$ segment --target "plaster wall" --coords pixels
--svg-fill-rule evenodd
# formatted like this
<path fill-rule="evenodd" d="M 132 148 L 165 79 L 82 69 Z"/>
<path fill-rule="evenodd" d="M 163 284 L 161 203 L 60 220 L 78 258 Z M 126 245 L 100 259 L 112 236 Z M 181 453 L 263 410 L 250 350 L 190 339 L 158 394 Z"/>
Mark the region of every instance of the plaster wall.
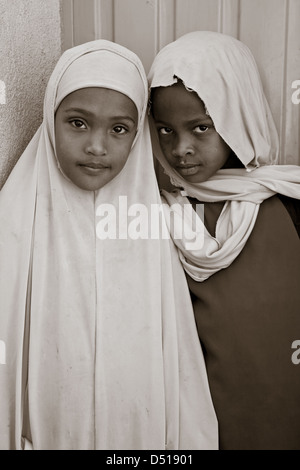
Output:
<path fill-rule="evenodd" d="M 0 188 L 2 187 L 11 170 L 39 126 L 42 119 L 42 111 L 45 88 L 50 75 L 61 53 L 61 36 L 60 0 L 0 0 Z"/>

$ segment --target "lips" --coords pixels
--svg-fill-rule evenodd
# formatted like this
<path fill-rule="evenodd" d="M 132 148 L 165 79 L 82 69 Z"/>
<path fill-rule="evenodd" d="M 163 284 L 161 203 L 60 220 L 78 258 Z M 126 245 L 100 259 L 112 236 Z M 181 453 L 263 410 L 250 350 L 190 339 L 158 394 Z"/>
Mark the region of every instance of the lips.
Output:
<path fill-rule="evenodd" d="M 101 175 L 105 172 L 110 169 L 110 166 L 103 163 L 90 161 L 92 162 L 78 163 L 78 165 L 82 173 L 90 177 L 96 177 Z"/>
<path fill-rule="evenodd" d="M 181 164 L 177 165 L 177 168 L 181 169 L 185 169 L 190 168 L 196 166 L 200 165 L 199 164 L 195 164 L 191 163 L 192 164 L 185 163 L 187 164 Z"/>
<path fill-rule="evenodd" d="M 80 163 L 79 166 L 87 168 L 90 168 L 95 170 L 99 170 L 108 168 L 108 166 L 102 163 L 96 162 L 87 162 L 85 163 Z"/>
<path fill-rule="evenodd" d="M 200 164 L 184 164 L 182 165 L 177 165 L 176 168 L 181 175 L 186 176 L 192 175 L 196 174 L 199 170 Z"/>

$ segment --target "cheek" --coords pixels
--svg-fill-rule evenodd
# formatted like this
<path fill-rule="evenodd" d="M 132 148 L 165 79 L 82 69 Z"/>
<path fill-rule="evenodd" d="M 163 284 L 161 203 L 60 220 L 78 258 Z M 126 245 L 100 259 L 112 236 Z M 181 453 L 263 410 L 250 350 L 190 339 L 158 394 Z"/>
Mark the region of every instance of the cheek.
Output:
<path fill-rule="evenodd" d="M 230 147 L 222 140 L 221 141 L 220 148 L 222 149 L 222 153 L 221 151 L 223 157 L 222 160 L 222 167 L 225 164 L 232 153 L 232 151 Z"/>
<path fill-rule="evenodd" d="M 211 150 L 213 153 L 215 162 L 218 167 L 219 164 L 220 168 L 225 164 L 232 152 L 230 148 L 219 135 L 215 138 L 215 141 L 211 143 Z"/>
<path fill-rule="evenodd" d="M 55 146 L 56 154 L 57 158 L 60 162 L 66 158 L 67 151 L 69 147 L 68 148 L 68 143 L 66 142 L 66 138 L 65 133 L 61 132 L 60 128 L 58 127 L 59 128 L 55 128 Z"/>
<path fill-rule="evenodd" d="M 68 147 L 63 144 L 63 142 L 58 139 L 56 142 L 56 156 L 58 161 L 63 165 L 67 163 L 69 159 L 69 156 Z"/>
<path fill-rule="evenodd" d="M 162 151 L 165 156 L 166 157 L 167 157 L 171 150 L 171 144 L 169 139 L 167 142 L 167 139 L 159 138 L 159 140 L 160 146 Z"/>
<path fill-rule="evenodd" d="M 55 145 L 55 149 L 56 155 L 57 158 L 60 163 L 63 161 L 64 161 L 64 147 L 60 139 L 56 137 Z"/>
<path fill-rule="evenodd" d="M 55 146 L 57 158 L 59 162 L 63 164 L 72 163 L 72 161 L 76 160 L 78 156 L 81 152 L 82 145 L 79 139 L 74 139 L 74 136 L 69 137 L 67 133 L 58 133 L 56 137 Z"/>
<path fill-rule="evenodd" d="M 109 154 L 114 154 L 115 156 L 115 162 L 117 167 L 122 169 L 126 163 L 129 157 L 133 140 L 132 138 L 131 140 L 123 143 L 122 142 L 117 145 L 114 144 L 112 150 L 111 148 L 111 153 L 109 150 Z"/>
<path fill-rule="evenodd" d="M 228 158 L 226 153 L 222 152 L 224 151 L 219 148 L 221 147 L 211 147 L 206 153 L 207 158 L 207 162 L 210 167 L 216 171 L 222 168 L 226 162 Z"/>

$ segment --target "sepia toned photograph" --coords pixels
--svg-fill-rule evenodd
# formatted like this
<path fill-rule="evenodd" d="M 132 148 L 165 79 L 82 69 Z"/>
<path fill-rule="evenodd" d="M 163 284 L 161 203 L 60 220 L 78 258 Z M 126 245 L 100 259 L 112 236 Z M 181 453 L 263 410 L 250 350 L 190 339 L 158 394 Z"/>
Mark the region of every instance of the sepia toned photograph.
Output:
<path fill-rule="evenodd" d="M 134 467 L 199 464 L 200 450 L 300 450 L 300 0 L 0 0 L 0 450 L 99 450 L 104 465 L 130 465 Z"/>

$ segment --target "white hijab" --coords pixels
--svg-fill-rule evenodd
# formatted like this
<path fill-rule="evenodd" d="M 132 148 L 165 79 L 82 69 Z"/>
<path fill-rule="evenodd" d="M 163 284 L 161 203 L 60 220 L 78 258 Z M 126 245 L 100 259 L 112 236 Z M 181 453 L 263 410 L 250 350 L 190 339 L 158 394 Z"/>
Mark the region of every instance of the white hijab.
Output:
<path fill-rule="evenodd" d="M 129 209 L 138 203 L 150 211 L 150 205 L 161 203 L 155 176 L 148 125 L 144 118 L 147 104 L 147 81 L 141 63 L 135 54 L 116 44 L 101 39 L 67 50 L 58 62 L 49 81 L 45 95 L 43 123 L 19 160 L 0 194 L 0 338 L 6 349 L 6 363 L 0 365 L 0 449 L 22 449 L 25 437 L 35 449 L 106 449 L 216 449 L 218 440 L 216 419 L 209 391 L 204 362 L 194 323 L 192 308 L 184 274 L 173 246 L 168 239 L 100 239 L 96 234 L 98 207 L 108 203 L 116 209 L 123 230 L 125 221 L 119 196 L 125 197 Z M 133 100 L 139 112 L 138 133 L 124 168 L 113 180 L 96 192 L 81 190 L 65 177 L 58 168 L 55 152 L 54 111 L 62 98 L 72 91 L 88 86 L 106 87 L 122 92 Z"/>
<path fill-rule="evenodd" d="M 205 237 L 199 237 L 199 246 L 193 250 L 187 249 L 188 240 L 173 238 L 179 250 L 182 263 L 190 276 L 199 281 L 203 281 L 216 272 L 229 266 L 242 250 L 250 235 L 255 224 L 261 202 L 277 193 L 300 199 L 300 167 L 295 165 L 277 165 L 279 149 L 278 138 L 274 122 L 263 91 L 256 63 L 248 47 L 233 37 L 220 33 L 205 31 L 196 31 L 185 35 L 164 47 L 157 55 L 150 70 L 148 78 L 151 88 L 171 86 L 180 78 L 186 87 L 195 91 L 204 103 L 218 133 L 234 152 L 245 167 L 240 169 L 221 169 L 204 183 L 189 183 L 169 165 L 160 148 L 157 133 L 152 122 L 151 127 L 154 153 L 174 185 L 185 191 L 173 193 L 162 192 L 170 206 L 177 203 L 182 205 L 188 204 L 187 195 L 204 202 L 227 201 L 217 223 L 215 238 L 210 235 L 199 217 L 197 223 Z M 187 223 L 186 217 L 183 223 Z"/>

